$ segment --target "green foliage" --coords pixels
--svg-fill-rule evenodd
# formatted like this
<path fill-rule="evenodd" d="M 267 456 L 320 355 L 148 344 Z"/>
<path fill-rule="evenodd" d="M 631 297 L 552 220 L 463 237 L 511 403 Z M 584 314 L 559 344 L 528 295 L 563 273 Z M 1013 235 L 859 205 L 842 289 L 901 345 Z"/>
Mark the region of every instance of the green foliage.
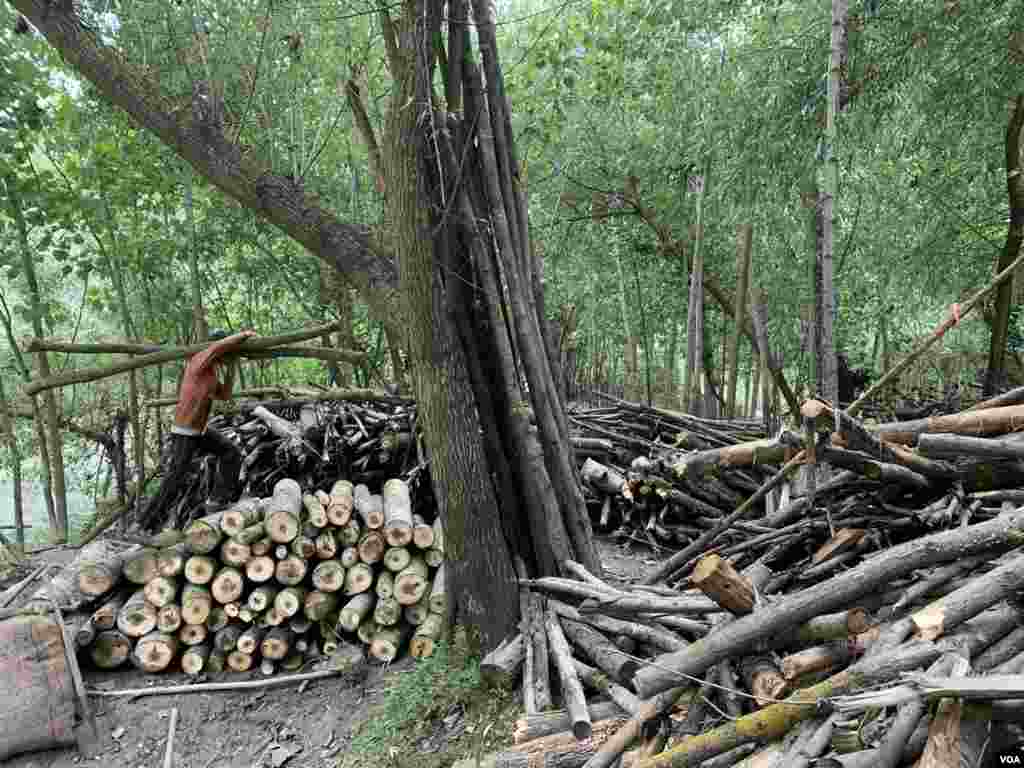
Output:
<path fill-rule="evenodd" d="M 511 694 L 481 689 L 478 657 L 468 654 L 460 641 L 461 633 L 457 633 L 455 642 L 439 642 L 432 657 L 415 661 L 408 669 L 392 673 L 387 680 L 382 701 L 368 716 L 354 736 L 342 766 L 386 765 L 401 768 L 433 768 L 451 764 L 458 757 L 481 753 L 507 741 L 517 711 Z M 462 715 L 466 729 L 437 752 L 420 751 L 414 747 L 415 740 L 444 729 L 443 720 L 451 714 Z"/>

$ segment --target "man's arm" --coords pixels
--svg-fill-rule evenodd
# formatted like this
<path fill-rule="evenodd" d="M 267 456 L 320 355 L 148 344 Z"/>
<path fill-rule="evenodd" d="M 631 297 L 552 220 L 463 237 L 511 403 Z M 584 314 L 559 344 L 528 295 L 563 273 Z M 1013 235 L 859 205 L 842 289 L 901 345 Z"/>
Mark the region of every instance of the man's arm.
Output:
<path fill-rule="evenodd" d="M 258 335 L 255 331 L 247 330 L 222 339 L 208 349 L 213 353 L 212 359 L 222 359 L 225 355 L 230 357 L 222 360 L 226 369 L 223 382 L 219 383 L 213 395 L 213 399 L 227 400 L 231 398 L 236 370 L 239 363 L 237 355 L 231 354 L 242 346 L 247 339 Z"/>

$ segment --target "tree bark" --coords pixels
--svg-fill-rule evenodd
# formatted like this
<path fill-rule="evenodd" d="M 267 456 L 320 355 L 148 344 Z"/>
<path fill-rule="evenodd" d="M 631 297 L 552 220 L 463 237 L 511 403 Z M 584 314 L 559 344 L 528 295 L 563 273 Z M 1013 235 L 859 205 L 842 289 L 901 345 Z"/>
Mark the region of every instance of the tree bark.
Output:
<path fill-rule="evenodd" d="M 726 400 L 726 418 L 731 419 L 736 416 L 739 346 L 743 328 L 747 315 L 747 291 L 751 257 L 753 227 L 750 223 L 741 225 L 737 237 L 737 286 L 734 309 L 734 332 L 730 335 L 726 363 L 727 375 Z"/>
<path fill-rule="evenodd" d="M 1010 216 L 1006 240 L 996 268 L 997 273 L 1009 267 L 1016 259 L 1024 241 L 1024 177 L 1022 165 L 1020 137 L 1024 124 L 1024 94 L 1017 96 L 1014 110 L 1007 127 L 1005 142 L 1005 153 Z M 1001 384 L 1004 377 L 1010 311 L 1013 295 L 1013 276 L 1002 283 L 997 291 L 995 317 L 992 327 L 985 388 L 985 396 L 992 396 Z"/>

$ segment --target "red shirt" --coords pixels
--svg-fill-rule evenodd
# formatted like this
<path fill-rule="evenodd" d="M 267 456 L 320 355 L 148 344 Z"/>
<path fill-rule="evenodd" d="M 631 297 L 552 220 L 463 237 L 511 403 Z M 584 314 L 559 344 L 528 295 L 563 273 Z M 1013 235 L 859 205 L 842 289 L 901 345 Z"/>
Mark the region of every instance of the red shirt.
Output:
<path fill-rule="evenodd" d="M 221 340 L 195 355 L 189 360 L 182 377 L 175 414 L 174 425 L 184 432 L 199 434 L 204 431 L 210 414 L 213 399 L 230 400 L 232 386 L 228 383 L 218 382 L 217 371 L 223 356 L 235 351 L 248 338 L 257 334 L 252 331 L 246 331 Z"/>

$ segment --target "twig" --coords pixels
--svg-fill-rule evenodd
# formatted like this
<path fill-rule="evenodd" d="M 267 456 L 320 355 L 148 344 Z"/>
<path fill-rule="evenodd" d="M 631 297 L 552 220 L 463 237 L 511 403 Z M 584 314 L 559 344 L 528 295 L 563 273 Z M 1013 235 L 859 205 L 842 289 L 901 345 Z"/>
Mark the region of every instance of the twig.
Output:
<path fill-rule="evenodd" d="M 161 686 L 138 689 L 129 689 L 109 691 L 90 689 L 89 694 L 104 697 L 139 697 L 157 695 L 177 695 L 225 691 L 255 690 L 286 685 L 309 680 L 321 679 L 341 675 L 343 670 L 334 669 L 284 676 L 278 676 L 262 680 L 237 682 L 190 684 L 175 686 Z"/>
<path fill-rule="evenodd" d="M 71 635 L 68 628 L 65 624 L 63 614 L 57 601 L 53 597 L 47 596 L 55 615 L 62 634 L 65 658 L 70 672 L 79 706 L 82 725 L 79 730 L 78 741 L 80 750 L 88 755 L 98 741 L 98 731 L 94 715 L 90 705 L 79 666 L 76 653 L 76 641 Z"/>
<path fill-rule="evenodd" d="M 170 720 L 168 728 L 168 733 L 163 764 L 163 768 L 172 768 L 173 764 L 173 751 L 175 731 L 177 723 L 179 711 L 176 707 L 171 710 Z"/>
<path fill-rule="evenodd" d="M 52 565 L 48 564 L 39 567 L 28 576 L 16 584 L 8 588 L 4 593 L 0 594 L 0 608 L 4 608 L 11 604 L 25 589 L 29 585 L 45 572 Z"/>

